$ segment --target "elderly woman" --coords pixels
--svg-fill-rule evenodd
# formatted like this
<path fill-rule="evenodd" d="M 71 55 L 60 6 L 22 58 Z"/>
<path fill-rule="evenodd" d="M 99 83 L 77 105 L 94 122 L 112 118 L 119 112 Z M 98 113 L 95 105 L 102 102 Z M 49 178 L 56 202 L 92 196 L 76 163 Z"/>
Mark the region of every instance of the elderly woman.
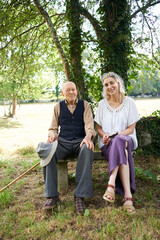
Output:
<path fill-rule="evenodd" d="M 132 155 L 132 150 L 137 148 L 137 143 L 136 132 L 135 130 L 136 122 L 140 119 L 135 103 L 132 98 L 128 97 L 124 95 L 125 91 L 124 85 L 123 81 L 121 77 L 115 73 L 110 72 L 102 75 L 103 93 L 104 99 L 99 102 L 98 108 L 95 117 L 95 121 L 97 124 L 98 139 L 99 145 L 104 156 L 109 162 L 109 179 L 106 191 L 103 197 L 106 201 L 111 202 L 115 202 L 115 192 L 120 194 L 124 196 L 123 203 L 124 201 L 123 208 L 129 213 L 134 213 L 135 209 L 133 206 L 132 194 L 135 192 L 135 180 L 134 165 Z"/>

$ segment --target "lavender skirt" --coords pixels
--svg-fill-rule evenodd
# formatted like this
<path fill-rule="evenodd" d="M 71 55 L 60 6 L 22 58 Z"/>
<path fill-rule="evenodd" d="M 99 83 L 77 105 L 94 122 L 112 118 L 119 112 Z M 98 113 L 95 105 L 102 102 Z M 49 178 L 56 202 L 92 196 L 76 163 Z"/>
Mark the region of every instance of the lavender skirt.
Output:
<path fill-rule="evenodd" d="M 101 147 L 102 154 L 104 155 L 105 159 L 107 159 L 109 162 L 109 177 L 114 168 L 123 164 L 127 165 L 127 160 L 125 150 L 126 148 L 128 152 L 128 160 L 130 172 L 130 183 L 131 193 L 133 194 L 135 191 L 135 178 L 134 165 L 132 155 L 133 146 L 133 141 L 131 137 L 127 135 L 117 135 L 117 136 L 113 138 L 111 142 L 107 146 L 105 145 Z M 118 193 L 122 195 L 124 195 L 124 191 L 122 183 L 118 172 L 116 179 L 116 193 Z M 126 146 L 126 140 L 127 142 L 127 149 Z"/>

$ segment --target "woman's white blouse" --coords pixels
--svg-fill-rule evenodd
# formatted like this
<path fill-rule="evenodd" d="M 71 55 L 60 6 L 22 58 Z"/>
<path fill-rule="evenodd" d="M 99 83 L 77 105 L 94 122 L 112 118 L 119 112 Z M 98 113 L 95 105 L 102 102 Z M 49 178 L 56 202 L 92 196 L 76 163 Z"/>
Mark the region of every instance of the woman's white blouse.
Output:
<path fill-rule="evenodd" d="M 106 99 L 104 99 L 99 102 L 95 117 L 94 119 L 96 123 L 97 123 L 101 126 L 103 131 L 108 134 L 111 135 L 124 130 L 131 125 L 136 122 L 140 119 L 135 102 L 134 101 L 131 97 L 126 96 L 121 105 L 117 108 L 112 108 L 108 103 Z M 136 149 L 138 145 L 137 140 L 136 133 L 135 129 L 133 133 L 134 134 L 129 135 L 132 137 L 134 144 L 134 149 Z M 103 147 L 102 139 L 99 135 L 98 138 L 99 147 Z"/>

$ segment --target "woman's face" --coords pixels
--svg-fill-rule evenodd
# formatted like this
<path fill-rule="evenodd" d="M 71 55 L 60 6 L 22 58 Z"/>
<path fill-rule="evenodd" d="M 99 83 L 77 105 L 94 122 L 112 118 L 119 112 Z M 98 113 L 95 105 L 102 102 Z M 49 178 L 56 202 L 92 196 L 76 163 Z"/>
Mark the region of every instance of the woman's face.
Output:
<path fill-rule="evenodd" d="M 105 90 L 108 95 L 112 95 L 120 93 L 119 92 L 119 82 L 117 82 L 115 78 L 111 77 L 108 77 L 104 79 L 103 83 Z"/>

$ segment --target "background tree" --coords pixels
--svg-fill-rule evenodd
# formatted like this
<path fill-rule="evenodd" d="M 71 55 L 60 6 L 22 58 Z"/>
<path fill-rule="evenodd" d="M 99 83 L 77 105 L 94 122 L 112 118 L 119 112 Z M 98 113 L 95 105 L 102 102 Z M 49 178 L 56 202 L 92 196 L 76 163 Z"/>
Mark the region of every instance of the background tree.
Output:
<path fill-rule="evenodd" d="M 131 29 L 132 31 L 131 25 L 138 14 L 141 13 L 142 16 L 139 17 L 140 21 L 145 21 L 148 23 L 146 15 L 151 7 L 159 3 L 160 1 L 129 1 L 123 0 L 120 5 L 118 0 L 102 0 L 99 5 L 98 12 L 100 15 L 100 20 L 97 19 L 85 8 L 79 5 L 81 14 L 89 20 L 93 27 L 96 33 L 99 45 L 101 60 L 101 65 L 102 67 L 101 72 L 113 71 L 119 73 L 124 79 L 126 87 L 129 85 L 129 75 L 128 77 L 129 69 L 132 64 L 132 59 L 131 55 L 134 54 L 133 44 L 132 46 Z M 153 35 L 151 35 L 151 42 L 152 54 L 153 52 Z M 149 28 L 150 32 L 152 32 L 151 25 L 147 24 Z M 141 38 L 141 44 L 147 39 L 145 37 L 143 42 Z M 156 21 L 156 19 L 152 23 Z"/>
<path fill-rule="evenodd" d="M 53 46 L 48 29 L 45 25 L 42 17 L 37 16 L 36 9 L 34 5 L 28 2 L 24 1 L 14 1 L 9 5 L 7 1 L 3 1 L 4 5 L 1 5 L 1 13 L 3 13 L 1 16 L 1 27 L 1 49 L 0 53 L 1 65 L 1 69 L 0 73 L 1 77 L 1 87 L 0 97 L 8 99 L 13 106 L 10 110 L 10 115 L 13 116 L 15 115 L 16 105 L 16 99 L 21 100 L 37 98 L 42 96 L 43 88 L 51 87 L 49 80 L 41 78 L 43 74 L 44 69 L 47 69 L 47 72 L 51 67 L 53 70 L 53 80 L 55 75 L 59 75 L 58 71 L 62 72 L 62 68 L 60 63 L 60 59 L 55 52 L 56 48 Z M 60 24 L 59 23 L 60 20 L 55 23 Z M 22 9 L 24 10 L 22 15 Z"/>
<path fill-rule="evenodd" d="M 136 68 L 136 62 L 132 61 L 135 53 L 132 48 L 133 44 L 131 36 L 134 20 L 137 16 L 144 21 L 151 31 L 152 30 L 148 16 L 150 16 L 150 9 L 160 2 L 157 0 L 126 1 L 122 0 L 120 5 L 118 0 L 85 1 L 74 1 L 68 0 L 64 1 L 54 0 L 50 1 L 44 0 L 40 1 L 36 0 L 32 1 L 29 0 L 25 1 L 11 1 L 1 0 L 0 18 L 1 20 L 0 36 L 2 57 L 1 66 L 4 66 L 3 57 L 5 60 L 7 48 L 17 48 L 22 54 L 27 45 L 30 45 L 30 50 L 24 59 L 24 62 L 27 61 L 27 57 L 36 52 L 40 60 L 45 50 L 50 48 L 54 52 L 56 48 L 62 62 L 61 65 L 66 76 L 66 79 L 75 81 L 78 79 L 77 85 L 82 97 L 89 86 L 89 90 L 93 88 L 93 92 L 99 93 L 95 96 L 100 98 L 100 76 L 103 71 L 116 71 L 124 78 L 126 87 L 129 85 L 128 77 L 136 75 L 133 69 L 131 76 L 129 70 L 134 64 Z M 91 61 L 91 65 L 86 70 L 84 64 L 82 70 L 82 58 L 86 62 L 85 56 L 89 56 L 87 49 L 94 54 L 94 60 Z M 91 73 L 90 69 L 96 61 L 98 68 L 94 67 Z M 23 41 L 18 46 L 17 39 L 23 38 Z M 89 29 L 85 30 L 89 20 Z M 153 44 L 153 36 L 150 36 L 151 41 Z M 140 38 L 141 43 L 146 39 Z M 7 55 L 11 54 L 8 49 Z M 77 41 L 76 48 L 74 47 Z M 47 67 L 47 59 L 46 64 Z"/>
<path fill-rule="evenodd" d="M 130 8 L 127 0 L 122 0 L 120 4 L 118 0 L 103 0 L 100 4 L 99 10 L 101 17 L 101 26 L 103 30 L 103 34 L 102 35 L 99 44 L 101 50 L 101 54 L 103 58 L 102 69 L 102 73 L 110 71 L 116 72 L 122 76 L 127 86 L 128 78 L 129 60 L 128 56 L 130 55 L 131 29 Z"/>
<path fill-rule="evenodd" d="M 82 66 L 82 47 L 81 28 L 81 23 L 80 14 L 78 8 L 79 4 L 79 0 L 67 0 L 67 5 L 66 14 L 68 22 L 67 27 L 68 27 L 69 35 L 69 53 L 70 63 L 72 75 L 72 81 L 75 82 L 76 85 L 79 90 L 79 97 L 86 98 L 87 98 L 87 95 L 84 82 L 84 76 Z"/>

